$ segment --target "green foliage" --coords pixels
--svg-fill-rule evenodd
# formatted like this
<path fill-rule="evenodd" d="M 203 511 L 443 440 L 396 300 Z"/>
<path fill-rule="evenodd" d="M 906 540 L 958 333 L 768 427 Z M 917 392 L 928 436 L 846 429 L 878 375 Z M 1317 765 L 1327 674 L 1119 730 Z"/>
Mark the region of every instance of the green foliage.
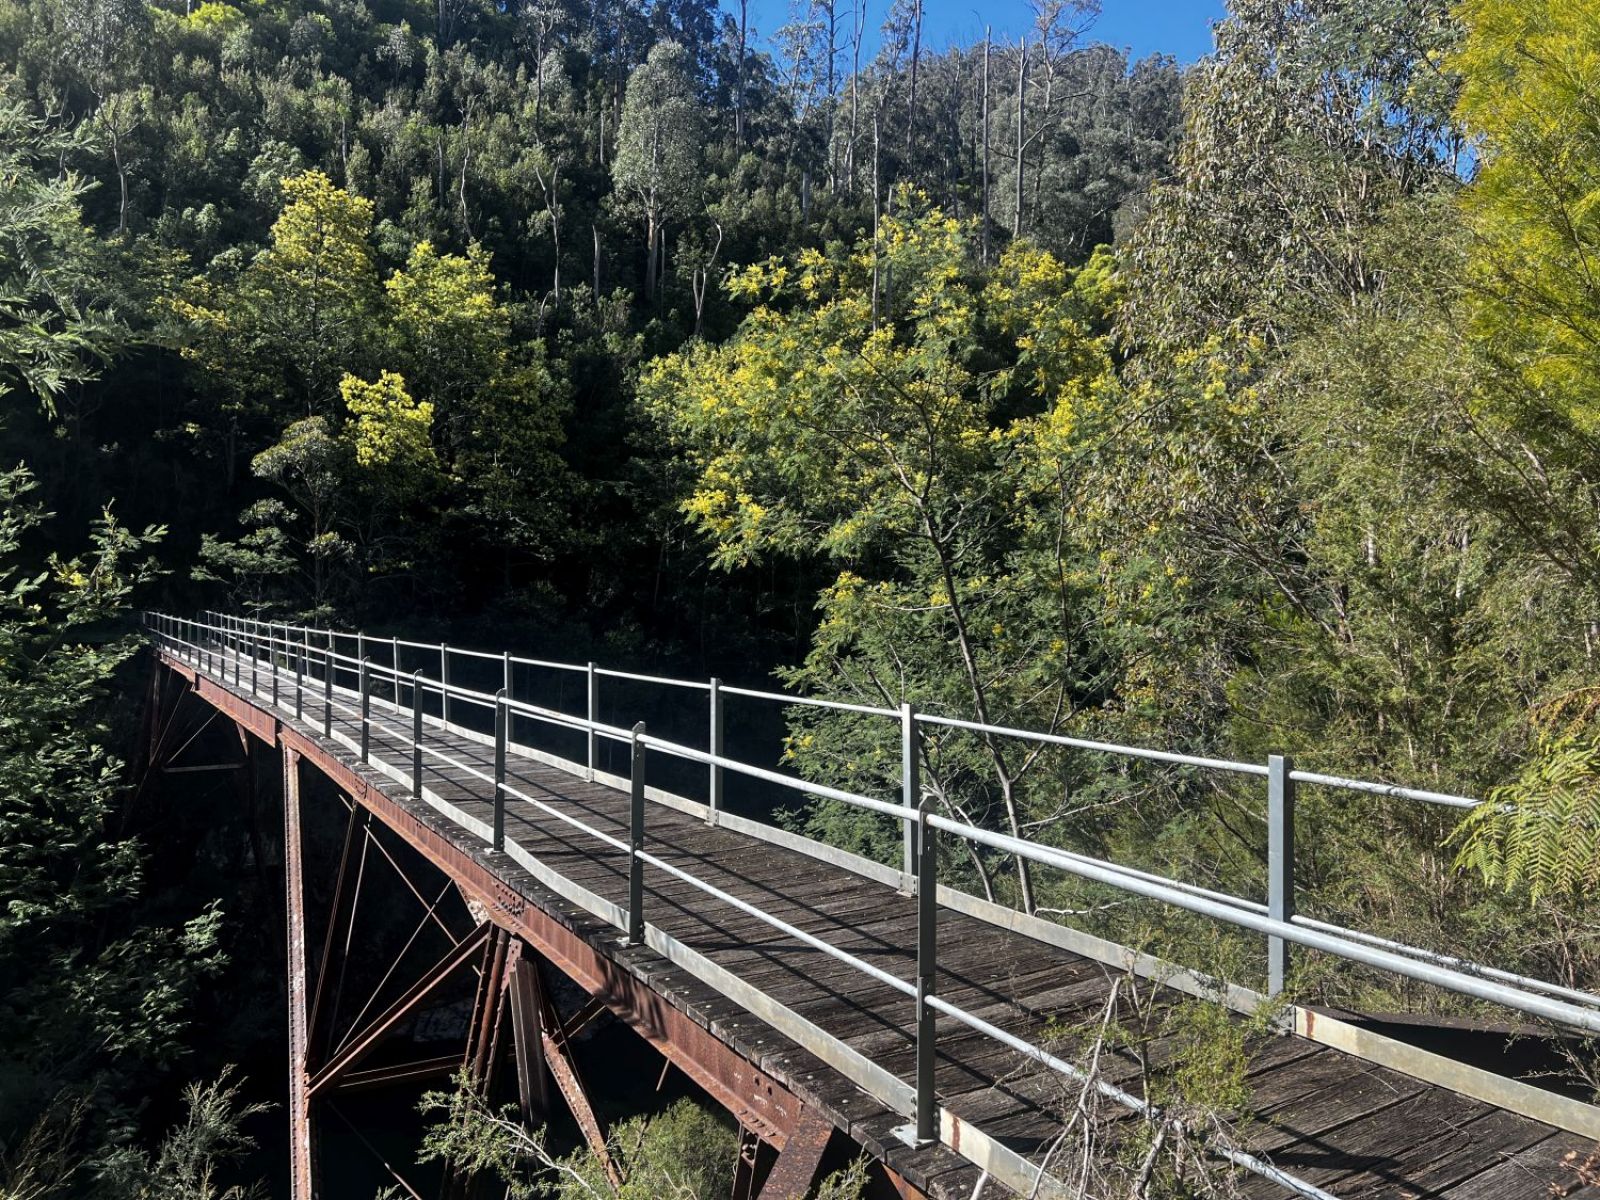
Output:
<path fill-rule="evenodd" d="M 92 185 L 77 174 L 56 172 L 54 163 L 81 144 L 81 139 L 63 135 L 32 115 L 13 80 L 0 75 L 0 178 L 5 181 L 0 207 L 0 400 L 19 386 L 52 417 L 59 398 L 67 387 L 94 379 L 102 361 L 126 341 L 127 330 L 118 319 L 101 282 L 95 279 L 90 236 L 82 221 L 78 203 Z"/>
<path fill-rule="evenodd" d="M 133 591 L 157 573 L 148 553 L 162 533 L 157 528 L 134 534 L 105 513 L 94 527 L 87 553 L 69 558 L 54 554 L 43 571 L 28 567 L 24 549 L 48 518 L 28 497 L 35 485 L 21 467 L 0 474 L 0 893 L 7 900 L 0 914 L 0 1111 L 0 1146 L 17 1145 L 52 1102 L 76 1112 L 80 1096 L 110 1105 L 132 1078 L 144 1080 L 170 1063 L 182 1046 L 185 1012 L 200 982 L 220 967 L 219 914 L 214 907 L 177 928 L 136 921 L 142 883 L 140 846 L 118 832 L 113 820 L 122 791 L 122 765 L 109 751 L 108 705 L 118 669 L 141 643 L 119 626 Z M 92 1144 L 107 1140 L 106 1112 L 92 1107 L 95 1125 L 81 1135 Z"/>
<path fill-rule="evenodd" d="M 262 409 L 298 411 L 302 416 L 327 415 L 331 411 L 337 377 L 369 340 L 378 291 L 370 240 L 373 220 L 373 205 L 334 186 L 326 174 L 312 169 L 282 179 L 283 207 L 271 230 L 270 245 L 241 270 L 197 277 L 171 307 L 184 326 L 185 354 L 203 372 L 225 382 L 223 414 Z"/>
<path fill-rule="evenodd" d="M 1529 394 L 1527 420 L 1557 418 L 1575 434 L 1592 438 L 1598 427 L 1595 401 L 1600 359 L 1595 350 L 1600 308 L 1590 265 L 1600 245 L 1600 122 L 1590 100 L 1600 82 L 1600 57 L 1590 35 L 1600 10 L 1585 2 L 1471 0 L 1460 8 L 1468 33 L 1452 64 L 1464 79 L 1456 112 L 1466 129 L 1480 139 L 1482 159 L 1474 186 L 1464 193 L 1462 203 L 1473 229 L 1469 269 L 1474 283 L 1476 332 L 1513 364 Z"/>
<path fill-rule="evenodd" d="M 1281 337 L 1290 318 L 1368 289 L 1379 282 L 1362 255 L 1362 235 L 1394 199 L 1452 174 L 1463 144 L 1449 119 L 1450 79 L 1439 71 L 1458 32 L 1445 0 L 1232 0 L 1227 18 L 1215 27 L 1216 52 L 1184 77 L 1185 126 L 1172 181 L 1152 188 L 1148 216 L 1131 240 L 1127 259 L 1130 305 L 1125 321 L 1131 340 L 1170 350 L 1192 347 L 1225 330 Z"/>
<path fill-rule="evenodd" d="M 1539 737 L 1533 757 L 1517 780 L 1490 793 L 1486 803 L 1468 813 L 1451 837 L 1458 845 L 1457 865 L 1480 872 L 1489 885 L 1525 891 L 1532 904 L 1547 899 L 1580 906 L 1595 895 L 1600 882 L 1600 746 L 1592 729 L 1597 697 L 1588 689 L 1553 700 L 1535 714 Z"/>
<path fill-rule="evenodd" d="M 623 1186 L 612 1189 L 597 1158 L 585 1150 L 566 1162 L 572 1172 L 560 1176 L 552 1193 L 556 1200 L 586 1200 L 593 1196 L 615 1196 L 617 1200 L 710 1200 L 731 1193 L 739 1142 L 733 1129 L 715 1114 L 690 1101 L 681 1099 L 656 1116 L 631 1118 L 613 1127 L 607 1138 Z"/>
<path fill-rule="evenodd" d="M 505 1187 L 512 1200 L 549 1197 L 553 1200 L 711 1200 L 729 1194 L 738 1152 L 738 1138 L 722 1118 L 689 1100 L 679 1100 L 657 1115 L 632 1117 L 617 1124 L 607 1138 L 608 1151 L 620 1182 L 613 1182 L 599 1157 L 586 1147 L 562 1159 L 547 1149 L 543 1130 L 526 1130 L 513 1109 L 492 1110 L 463 1073 L 452 1092 L 429 1093 L 422 1102 L 422 1112 L 439 1114 L 425 1136 L 421 1161 L 446 1161 L 471 1174 L 489 1176 Z M 859 1163 L 822 1181 L 817 1200 L 857 1200 L 865 1183 L 864 1163 Z"/>
<path fill-rule="evenodd" d="M 131 1149 L 113 1157 L 105 1170 L 114 1195 L 132 1200 L 252 1200 L 262 1194 L 258 1188 L 241 1185 L 224 1186 L 219 1178 L 226 1167 L 255 1147 L 254 1140 L 240 1130 L 245 1121 L 270 1109 L 269 1105 L 243 1102 L 231 1068 L 225 1068 L 216 1081 L 188 1084 L 183 1092 L 187 1110 L 184 1122 L 167 1133 L 153 1158 Z"/>
<path fill-rule="evenodd" d="M 884 221 L 880 237 L 828 256 L 815 252 L 746 269 L 732 277 L 730 290 L 759 302 L 732 339 L 719 347 L 699 346 L 655 365 L 642 383 L 642 398 L 687 453 L 698 477 L 684 511 L 713 544 L 715 562 L 728 569 L 778 555 L 836 563 L 838 574 L 819 596 L 820 619 L 806 663 L 787 677 L 821 694 L 880 705 L 912 700 L 931 710 L 1013 725 L 1055 726 L 1072 707 L 1085 670 L 1061 624 L 1080 596 L 1084 549 L 1071 538 L 1057 503 L 1077 441 L 1111 405 L 1115 390 L 1106 345 L 1089 331 L 1063 264 L 1030 246 L 1013 246 L 987 280 L 973 272 L 968 229 L 933 208 Z M 990 808 L 1013 833 L 1054 806 L 1048 757 L 1014 762 L 997 742 L 953 735 L 928 745 L 926 786 L 946 809 L 985 819 Z M 880 723 L 824 718 L 796 729 L 788 750 L 801 769 L 873 791 L 891 787 L 898 774 L 898 740 Z M 824 812 L 814 827 L 876 854 L 888 848 L 881 832 L 836 830 L 843 814 Z M 1029 772 L 1044 776 L 1036 802 L 1021 794 Z M 1033 907 L 1028 872 L 1018 863 L 1022 903 Z"/>
<path fill-rule="evenodd" d="M 352 437 L 356 464 L 361 468 L 393 471 L 403 476 L 435 467 L 436 459 L 429 438 L 434 409 L 431 403 L 414 401 L 406 390 L 405 380 L 396 373 L 385 371 L 371 384 L 347 374 L 339 383 L 340 396 L 351 419 Z"/>

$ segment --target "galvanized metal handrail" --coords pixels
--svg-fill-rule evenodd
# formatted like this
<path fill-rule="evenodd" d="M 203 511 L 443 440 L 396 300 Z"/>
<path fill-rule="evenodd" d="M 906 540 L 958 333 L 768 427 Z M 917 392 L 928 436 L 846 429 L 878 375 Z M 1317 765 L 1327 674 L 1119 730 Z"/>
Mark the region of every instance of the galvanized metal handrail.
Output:
<path fill-rule="evenodd" d="M 1076 749 L 1259 776 L 1269 773 L 1265 765 L 1078 738 L 919 712 L 915 718 L 920 725 L 940 726 L 1037 741 Z M 1293 781 L 1454 807 L 1475 807 L 1484 801 L 1473 797 L 1300 770 L 1292 771 Z M 720 684 L 722 694 L 898 719 L 898 709 Z M 550 660 L 541 660 L 511 655 L 512 664 L 583 673 L 591 671 L 599 676 L 707 691 L 710 683 Z M 390 642 L 404 647 L 493 660 L 508 656 L 491 652 L 407 640 L 373 638 L 374 644 Z M 277 623 L 277 628 L 322 637 L 356 637 L 360 634 Z"/>
<path fill-rule="evenodd" d="M 915 736 L 919 724 L 960 728 L 1188 765 L 1267 776 L 1276 865 L 1280 871 L 1266 905 L 942 817 L 907 802 L 916 790 L 908 783 L 898 804 L 803 780 L 646 733 L 642 723 L 629 730 L 598 722 L 593 682 L 601 674 L 658 682 L 661 678 L 600 671 L 590 664 L 587 718 L 513 700 L 504 688 L 492 695 L 411 673 L 413 792 L 423 796 L 421 759 L 424 752 L 494 786 L 494 848 L 504 846 L 503 803 L 515 797 L 630 856 L 630 897 L 625 923 L 631 941 L 644 939 L 642 871 L 645 864 L 678 878 L 908 996 L 917 1003 L 918 1081 L 915 1110 L 917 1139 L 933 1137 L 932 1012 L 942 1012 L 1058 1070 L 1077 1070 L 1056 1057 L 936 997 L 932 992 L 936 900 L 936 831 L 1269 937 L 1275 985 L 1287 964 L 1287 946 L 1292 943 L 1590 1032 L 1600 1034 L 1600 997 L 1298 916 L 1292 912 L 1292 880 L 1280 870 L 1292 861 L 1293 785 L 1299 781 L 1336 786 L 1362 783 L 1295 771 L 1286 757 L 1273 756 L 1265 767 L 1094 742 L 914 713 L 908 705 L 897 714 L 909 736 L 903 766 L 908 782 L 915 777 Z M 645 752 L 651 750 L 710 767 L 714 794 L 718 771 L 729 770 L 809 794 L 838 801 L 904 822 L 919 904 L 919 964 L 916 982 L 901 980 L 644 850 Z M 588 734 L 592 774 L 596 736 L 632 743 L 633 831 L 627 844 L 507 784 L 504 764 L 511 712 Z M 263 644 L 272 667 L 273 703 L 279 704 L 277 647 L 295 660 L 295 714 L 302 713 L 304 680 L 312 663 L 320 658 L 325 732 L 331 733 L 333 681 L 341 663 L 354 666 L 362 682 L 359 710 L 339 701 L 340 712 L 359 714 L 363 759 L 367 757 L 370 682 L 374 672 L 391 674 L 398 698 L 402 672 L 339 654 L 335 637 L 324 631 L 285 627 L 281 641 L 271 629 L 263 639 L 252 627 L 263 623 L 231 617 L 218 624 L 151 614 L 156 632 L 225 677 L 229 662 L 211 663 L 212 638 L 237 654 L 233 664 L 237 683 L 244 653 L 251 655 L 251 691 L 256 691 L 258 653 Z M 416 699 L 429 691 L 439 695 L 446 725 L 450 698 L 494 709 L 496 766 L 491 776 L 423 741 L 423 713 Z M 1326 1195 L 1297 1180 L 1224 1146 L 1223 1155 L 1307 1195 Z M 713 707 L 712 745 L 721 750 L 715 713 L 719 695 L 746 692 L 709 683 Z M 1359 788 L 1414 798 L 1445 795 L 1370 784 Z M 448 649 L 440 647 L 441 670 L 448 672 Z M 311 646 L 312 635 L 328 644 Z"/>
<path fill-rule="evenodd" d="M 1582 1007 L 1600 1007 L 1600 997 L 1295 914 L 1287 922 L 1272 918 L 1267 905 L 1116 864 L 935 816 L 934 827 L 1003 851 L 1275 937 L 1302 944 L 1371 966 L 1600 1034 L 1600 1015 L 1585 1013 Z M 900 819 L 916 820 L 916 810 L 844 790 L 794 779 L 780 773 L 646 734 L 637 737 L 644 745 L 685 760 L 715 765 L 758 779 Z M 623 741 L 631 737 L 629 731 L 572 717 L 561 722 Z M 950 725 L 1011 736 L 1027 736 L 1025 731 L 941 718 L 923 718 L 933 724 Z M 454 686 L 447 690 L 465 700 L 493 707 L 497 698 Z M 1236 768 L 1250 766 L 1171 754 L 1165 761 Z M 1576 1003 L 1546 1007 L 1520 990 L 1567 997 Z M 444 685 L 425 680 L 424 689 L 443 694 Z M 449 761 L 489 783 L 493 780 L 454 760 Z M 322 651 L 329 661 L 338 657 L 335 652 Z"/>
<path fill-rule="evenodd" d="M 1430 962 L 1446 968 L 1540 992 L 1584 1006 L 1600 1007 L 1600 996 L 1380 936 L 1295 913 L 1290 923 Z M 719 767 L 820 798 L 833 799 L 898 819 L 915 819 L 915 810 L 844 790 L 800 780 L 720 755 L 694 750 L 660 738 L 646 736 L 646 744 L 674 757 Z M 508 711 L 577 731 L 588 730 L 621 743 L 630 741 L 629 729 L 595 723 L 517 700 L 451 684 L 449 691 L 455 698 L 492 711 L 503 705 Z M 1059 848 L 1058 854 L 1144 881 L 1174 887 L 1189 894 L 1265 915 L 1269 905 Z M 1013 736 L 1026 735 L 1026 731 L 926 716 L 924 722 Z M 430 747 L 425 752 L 492 784 L 492 778 Z M 785 701 L 784 695 L 722 685 L 726 694 Z M 1165 755 L 1162 759 L 1192 765 L 1249 766 L 1187 756 Z M 362 660 L 321 649 L 321 657 L 359 670 Z M 1098 749 L 1105 744 L 1045 735 L 1030 735 L 1045 740 Z M 1333 778 L 1296 770 L 1294 779 L 1319 784 Z M 862 706 L 829 704 L 835 707 L 881 715 L 891 712 Z M 443 695 L 447 688 L 425 678 L 421 690 Z M 505 656 L 462 649 L 461 654 L 497 661 Z M 370 663 L 372 675 L 394 675 L 392 668 Z M 335 701 L 334 708 L 348 715 L 356 715 L 357 709 Z M 1371 788 L 1402 794 L 1413 790 L 1370 784 Z M 1364 781 L 1342 781 L 1362 788 Z M 286 646 L 301 645 L 284 640 Z"/>

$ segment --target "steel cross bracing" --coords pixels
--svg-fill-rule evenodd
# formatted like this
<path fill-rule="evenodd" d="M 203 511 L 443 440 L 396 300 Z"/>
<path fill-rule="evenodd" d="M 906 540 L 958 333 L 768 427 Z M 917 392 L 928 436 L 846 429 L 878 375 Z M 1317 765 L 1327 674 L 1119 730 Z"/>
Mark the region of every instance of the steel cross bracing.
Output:
<path fill-rule="evenodd" d="M 1266 936 L 1269 992 L 1282 988 L 1292 945 L 1305 946 L 1588 1033 L 1600 1031 L 1600 997 L 1303 917 L 1293 912 L 1294 791 L 1302 782 L 1463 808 L 1477 802 L 1469 798 L 1297 771 L 1285 756 L 1254 765 L 984 725 L 915 711 L 854 705 L 623 672 L 210 614 L 202 621 L 151 614 L 147 623 L 172 660 L 248 695 L 254 720 L 282 721 L 288 713 L 323 739 L 356 752 L 363 767 L 445 816 L 454 827 L 562 890 L 559 880 L 506 835 L 509 804 L 627 861 L 626 903 L 583 894 L 584 906 L 625 933 L 628 945 L 648 946 L 761 1017 L 905 1119 L 899 1136 L 912 1145 L 942 1144 L 956 1150 L 1015 1191 L 1048 1193 L 1054 1181 L 1035 1164 L 940 1103 L 935 1085 L 940 1038 L 950 1039 L 952 1021 L 1036 1064 L 1082 1083 L 1081 1069 L 993 1019 L 938 995 L 940 911 L 954 910 L 1020 933 L 1248 1010 L 1263 998 L 1238 986 L 1228 987 L 1057 925 L 952 891 L 937 884 L 937 835 L 995 849 Z M 915 781 L 924 734 L 944 727 L 1261 778 L 1266 782 L 1272 859 L 1267 901 L 1235 897 L 958 822 L 932 812 Z M 918 895 L 910 978 L 817 936 L 648 848 L 649 810 L 655 806 L 698 815 L 711 825 L 806 854 Z M 852 1049 L 652 925 L 645 904 L 645 869 L 744 915 L 903 998 L 915 1053 L 904 1078 Z M 725 756 L 721 732 L 729 696 L 841 709 L 896 723 L 902 744 L 904 788 L 894 801 L 809 783 Z M 726 771 L 865 809 L 901 822 L 906 856 L 896 871 L 730 814 L 721 805 Z M 1326 1015 L 1290 1007 L 1297 1033 L 1584 1136 L 1600 1134 L 1596 1109 L 1401 1045 Z M 704 750 L 600 719 L 600 684 L 609 678 L 707 695 L 708 733 Z M 508 759 L 541 761 L 629 792 L 626 828 L 613 833 L 564 809 L 508 773 Z M 518 699 L 512 689 L 519 666 L 581 678 L 584 712 L 572 713 Z M 646 785 L 646 769 L 652 753 L 700 764 L 707 769 L 706 804 Z M 1211 1137 L 1209 1151 L 1290 1192 L 1313 1197 L 1330 1194 L 1222 1137 Z M 581 734 L 587 761 L 560 760 L 514 737 L 516 725 Z M 479 816 L 439 796 L 424 780 L 440 771 L 479 786 L 489 805 Z M 1148 1115 L 1144 1098 L 1098 1076 L 1087 1083 L 1113 1102 Z M 629 777 L 604 772 L 598 747 L 608 741 L 628 747 Z M 458 680 L 483 672 L 498 663 L 498 689 L 465 687 Z"/>

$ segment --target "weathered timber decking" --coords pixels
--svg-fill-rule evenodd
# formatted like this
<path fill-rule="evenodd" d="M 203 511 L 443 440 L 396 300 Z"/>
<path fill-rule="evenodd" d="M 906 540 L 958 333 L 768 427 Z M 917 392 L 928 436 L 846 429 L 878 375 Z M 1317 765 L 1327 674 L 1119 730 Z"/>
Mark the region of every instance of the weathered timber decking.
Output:
<path fill-rule="evenodd" d="M 1238 1145 L 1339 1198 L 1404 1197 L 1450 1200 L 1531 1200 L 1577 1181 L 1562 1159 L 1591 1150 L 1594 1142 L 1293 1035 L 1273 1035 L 1255 1046 L 1249 1078 L 1252 1114 L 1238 1129 Z M 770 1075 L 926 1193 L 951 1200 L 1008 1194 L 945 1146 L 913 1149 L 890 1132 L 907 1120 L 718 991 L 650 950 L 622 945 L 618 930 L 561 896 L 511 857 L 488 850 L 482 838 L 410 795 L 410 785 L 362 764 L 348 744 L 321 736 L 321 695 L 307 688 L 305 721 L 231 681 L 231 671 L 207 677 L 274 720 L 493 871 L 500 883 L 647 983 L 656 994 Z M 646 867 L 645 920 L 904 1080 L 913 1074 L 912 1005 L 905 996 L 679 881 Z M 716 886 L 905 980 L 915 977 L 916 900 L 840 867 L 713 826 L 685 812 L 649 805 L 648 850 Z M 938 994 L 1016 1034 L 1039 1041 L 1049 1022 L 1065 1027 L 1097 1018 L 1117 974 L 1111 967 L 960 914 L 944 912 L 939 927 Z M 941 1020 L 937 1072 L 938 1100 L 967 1124 L 1037 1163 L 1044 1159 L 1061 1127 L 1054 1110 L 1064 1094 L 1062 1078 L 955 1022 Z M 627 905 L 628 856 L 516 799 L 506 804 L 506 836 L 549 872 L 619 907 Z M 513 753 L 506 778 L 513 786 L 625 842 L 629 834 L 629 796 L 614 788 Z M 427 793 L 486 824 L 492 820 L 492 785 L 427 753 L 423 773 Z M 404 774 L 410 770 L 409 713 L 373 704 L 370 755 Z M 426 742 L 486 775 L 494 770 L 492 746 L 429 718 Z M 1140 1073 L 1131 1056 L 1120 1052 L 1101 1064 L 1106 1079 L 1137 1093 Z M 1240 1193 L 1261 1198 L 1289 1195 L 1279 1183 L 1245 1173 Z M 335 708 L 333 732 L 354 743 L 360 736 L 358 719 Z M 1148 1047 L 1153 1062 L 1171 1057 L 1170 1038 Z M 1600 1187 L 1559 1192 L 1577 1200 L 1600 1200 Z M 169 654 L 166 661 L 188 674 L 195 668 Z M 279 680 L 286 701 L 292 675 Z"/>

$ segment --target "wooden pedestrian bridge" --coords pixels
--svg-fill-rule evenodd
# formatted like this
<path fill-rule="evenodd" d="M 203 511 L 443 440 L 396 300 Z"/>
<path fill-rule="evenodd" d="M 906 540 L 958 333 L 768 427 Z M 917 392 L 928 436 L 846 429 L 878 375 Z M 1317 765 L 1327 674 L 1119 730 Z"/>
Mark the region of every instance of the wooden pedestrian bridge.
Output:
<path fill-rule="evenodd" d="M 1301 786 L 1357 789 L 1396 804 L 1475 805 L 1473 799 L 1297 771 L 1287 759 L 1238 763 L 975 724 L 912 710 L 855 706 L 741 688 L 212 614 L 199 619 L 146 614 L 160 669 L 154 696 L 192 696 L 236 725 L 247 755 L 264 744 L 283 759 L 293 1197 L 319 1197 L 318 1114 L 340 1088 L 407 1077 L 407 1065 L 374 1068 L 385 1043 L 447 977 L 476 976 L 461 1065 L 484 1082 L 506 1061 L 527 1115 L 538 1116 L 553 1081 L 594 1147 L 605 1139 L 569 1053 L 579 1029 L 604 1010 L 625 1022 L 735 1117 L 745 1140 L 735 1192 L 775 1200 L 808 1196 L 825 1161 L 858 1146 L 874 1159 L 879 1180 L 907 1197 L 1084 1196 L 1081 1139 L 1092 1111 L 1099 1153 L 1182 1137 L 1234 1177 L 1237 1195 L 1525 1200 L 1554 1195 L 1600 1200 L 1590 1157 L 1600 1136 L 1600 1108 L 1514 1067 L 1519 1055 L 1453 1055 L 1450 1038 L 1405 1037 L 1397 1024 L 1271 1000 L 1301 948 L 1398 977 L 1422 996 L 1443 988 L 1503 1022 L 1498 1027 L 1580 1039 L 1600 1032 L 1600 996 L 1315 920 L 1294 910 L 1294 797 Z M 1265 797 L 1271 848 L 1267 896 L 1237 897 L 963 823 L 931 805 L 919 783 L 926 738 L 958 730 L 1255 779 Z M 431 863 L 466 900 L 477 926 L 337 1044 L 317 1031 L 335 935 L 331 924 L 313 975 L 306 917 L 303 770 L 314 767 L 359 812 Z M 945 886 L 939 862 L 974 845 L 1259 937 L 1266 990 L 1261 993 Z M 1240 1021 L 1263 1004 L 1277 1004 L 1270 1030 L 1250 1040 L 1249 1112 L 1189 1128 L 1143 1094 L 1149 1067 L 1183 1052 L 1174 1033 L 1141 1048 L 1062 1038 L 1131 993 L 1224 1004 Z M 814 784 L 725 751 L 725 711 L 730 701 L 840 708 L 884 725 L 902 749 L 900 794 L 868 796 Z M 749 781 L 868 810 L 901 825 L 905 854 L 893 867 L 867 860 L 729 809 L 729 781 Z M 689 745 L 617 717 L 623 690 L 702 713 L 704 736 Z M 565 1014 L 551 997 L 557 971 L 588 998 Z M 347 884 L 342 858 L 334 914 Z"/>

